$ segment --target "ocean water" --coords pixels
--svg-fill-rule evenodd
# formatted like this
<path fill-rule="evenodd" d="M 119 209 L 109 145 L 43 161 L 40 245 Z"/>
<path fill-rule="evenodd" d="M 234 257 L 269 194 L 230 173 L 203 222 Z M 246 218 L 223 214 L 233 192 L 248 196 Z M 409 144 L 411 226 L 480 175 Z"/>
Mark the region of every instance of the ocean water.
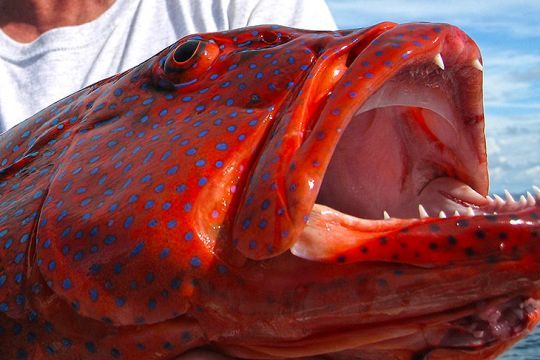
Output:
<path fill-rule="evenodd" d="M 532 334 L 525 339 L 518 343 L 499 358 L 501 360 L 536 360 L 540 359 L 540 328 L 537 328 Z"/>

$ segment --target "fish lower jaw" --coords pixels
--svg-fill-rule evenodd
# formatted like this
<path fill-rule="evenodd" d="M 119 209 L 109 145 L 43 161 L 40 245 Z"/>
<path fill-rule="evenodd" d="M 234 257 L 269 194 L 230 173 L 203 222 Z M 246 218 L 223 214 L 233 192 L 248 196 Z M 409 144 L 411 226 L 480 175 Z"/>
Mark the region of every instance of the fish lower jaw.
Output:
<path fill-rule="evenodd" d="M 346 263 L 369 261 L 396 262 L 420 266 L 443 266 L 456 261 L 469 261 L 493 258 L 506 259 L 514 257 L 508 251 L 505 238 L 493 238 L 485 242 L 487 246 L 481 251 L 476 252 L 467 247 L 468 243 L 475 244 L 473 239 L 486 235 L 481 230 L 479 236 L 469 224 L 488 222 L 508 226 L 527 224 L 534 236 L 540 213 L 540 189 L 534 186 L 534 195 L 528 193 L 516 200 L 507 190 L 503 198 L 497 195 L 483 197 L 468 191 L 469 197 L 460 196 L 456 197 L 456 191 L 447 192 L 442 194 L 447 200 L 444 210 L 433 211 L 434 205 L 426 206 L 419 203 L 417 217 L 401 218 L 393 217 L 388 211 L 382 211 L 381 218 L 376 220 L 352 216 L 321 204 L 314 204 L 308 222 L 290 249 L 291 254 L 312 261 Z M 452 241 L 462 236 L 467 238 L 467 243 L 457 244 Z M 523 244 L 524 249 L 529 245 Z M 483 201 L 478 201 L 479 196 Z"/>

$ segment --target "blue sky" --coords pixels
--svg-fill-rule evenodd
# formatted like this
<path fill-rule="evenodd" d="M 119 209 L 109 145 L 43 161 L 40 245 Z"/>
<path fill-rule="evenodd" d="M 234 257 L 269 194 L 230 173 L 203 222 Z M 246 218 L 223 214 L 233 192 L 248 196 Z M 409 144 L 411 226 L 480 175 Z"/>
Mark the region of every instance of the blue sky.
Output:
<path fill-rule="evenodd" d="M 484 66 L 484 93 L 487 133 L 488 152 L 491 176 L 491 190 L 499 193 L 506 187 L 514 193 L 521 193 L 530 189 L 531 184 L 540 184 L 540 71 L 540 0 L 480 0 L 475 2 L 462 0 L 431 1 L 419 0 L 326 0 L 340 28 L 355 28 L 368 26 L 386 20 L 398 22 L 425 21 L 450 23 L 459 26 L 475 40 L 482 50 Z"/>

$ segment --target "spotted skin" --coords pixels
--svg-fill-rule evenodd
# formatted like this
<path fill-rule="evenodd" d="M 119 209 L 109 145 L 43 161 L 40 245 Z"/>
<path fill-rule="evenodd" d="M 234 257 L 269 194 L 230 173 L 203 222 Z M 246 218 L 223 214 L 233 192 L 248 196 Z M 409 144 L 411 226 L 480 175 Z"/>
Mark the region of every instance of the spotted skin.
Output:
<path fill-rule="evenodd" d="M 453 47 L 456 36 L 468 56 L 479 55 L 477 47 L 462 33 L 449 25 L 385 23 L 357 31 L 313 32 L 274 26 L 262 26 L 227 32 L 188 36 L 137 67 L 88 87 L 44 109 L 0 137 L 0 357 L 12 359 L 75 358 L 173 358 L 192 348 L 209 346 L 243 358 L 273 358 L 324 353 L 351 348 L 327 334 L 314 345 L 310 341 L 322 326 L 348 326 L 377 319 L 382 322 L 392 319 L 383 310 L 384 301 L 376 301 L 390 290 L 405 299 L 414 295 L 419 283 L 434 279 L 422 272 L 426 268 L 460 262 L 462 267 L 444 267 L 436 276 L 456 285 L 465 275 L 484 277 L 474 263 L 505 267 L 498 272 L 504 291 L 529 285 L 538 269 L 532 254 L 537 245 L 539 211 L 535 208 L 521 213 L 463 219 L 431 220 L 397 230 L 355 249 L 336 253 L 334 263 L 308 262 L 287 252 L 306 224 L 328 162 L 355 104 L 363 101 L 399 68 L 414 62 L 415 58 Z M 355 298 L 361 310 L 372 303 L 371 310 L 348 312 L 339 306 L 348 303 Z M 274 348 L 277 341 L 289 344 L 292 352 L 282 353 Z M 522 261 L 524 271 L 507 266 L 503 260 Z M 470 293 L 461 297 L 462 304 L 478 299 Z M 347 56 L 352 53 L 357 65 L 348 69 Z M 442 284 L 434 292 L 442 294 L 449 290 Z M 325 107 L 328 98 L 340 106 Z M 497 250 L 504 241 L 507 246 L 502 253 Z"/>

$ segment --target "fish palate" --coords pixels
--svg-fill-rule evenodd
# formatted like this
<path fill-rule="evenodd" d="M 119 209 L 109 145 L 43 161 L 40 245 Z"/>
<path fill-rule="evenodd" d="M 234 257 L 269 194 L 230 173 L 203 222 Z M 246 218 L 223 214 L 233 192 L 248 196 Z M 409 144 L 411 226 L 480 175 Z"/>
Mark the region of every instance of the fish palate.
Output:
<path fill-rule="evenodd" d="M 412 23 L 400 25 L 388 22 L 357 30 L 309 31 L 277 26 L 265 26 L 187 36 L 137 67 L 87 87 L 55 103 L 0 136 L 0 358 L 13 359 L 173 359 L 190 350 L 205 348 L 238 358 L 255 359 L 312 358 L 323 355 L 331 359 L 492 359 L 531 331 L 539 320 L 540 253 L 538 245 L 540 189 L 514 200 L 511 194 L 489 197 L 482 96 L 482 59 L 476 44 L 458 28 L 445 24 Z"/>

